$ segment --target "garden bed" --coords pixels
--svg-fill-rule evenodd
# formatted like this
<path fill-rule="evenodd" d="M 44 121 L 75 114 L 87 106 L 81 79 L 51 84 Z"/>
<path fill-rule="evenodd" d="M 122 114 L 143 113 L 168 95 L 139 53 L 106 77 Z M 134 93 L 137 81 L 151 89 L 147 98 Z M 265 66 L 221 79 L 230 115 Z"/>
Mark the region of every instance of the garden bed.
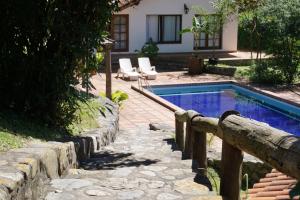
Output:
<path fill-rule="evenodd" d="M 97 152 L 104 146 L 114 141 L 114 140 L 119 129 L 119 108 L 107 99 L 100 99 L 101 104 L 107 106 L 107 110 L 96 120 L 101 123 L 101 127 L 81 135 L 74 137 L 67 137 L 60 140 L 62 142 L 33 143 L 29 144 L 25 147 L 8 151 L 8 152 L 1 154 L 0 173 L 0 180 L 1 184 L 0 189 L 0 200 L 7 200 L 41 199 L 44 198 L 44 187 L 51 179 L 58 178 L 67 173 L 69 169 L 78 167 L 80 160 L 89 158 L 91 154 Z"/>

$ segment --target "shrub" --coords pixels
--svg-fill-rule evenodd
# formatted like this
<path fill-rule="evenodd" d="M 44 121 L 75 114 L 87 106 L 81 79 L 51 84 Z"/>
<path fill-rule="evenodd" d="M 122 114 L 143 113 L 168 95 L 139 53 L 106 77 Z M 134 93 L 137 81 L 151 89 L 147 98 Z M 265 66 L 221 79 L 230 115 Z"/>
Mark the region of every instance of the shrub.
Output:
<path fill-rule="evenodd" d="M 250 80 L 256 83 L 260 83 L 273 85 L 280 84 L 284 83 L 284 77 L 281 71 L 274 67 L 274 61 L 269 61 L 271 60 L 267 61 L 263 61 L 258 63 L 253 66 L 251 71 L 250 72 Z"/>
<path fill-rule="evenodd" d="M 94 50 L 100 46 L 103 39 L 106 36 L 105 31 L 113 12 L 117 9 L 118 1 L 102 0 L 89 1 L 85 0 L 66 1 L 52 0 L 26 1 L 13 0 L 0 2 L 0 25 L 3 31 L 0 32 L 0 110 L 11 109 L 20 113 L 24 113 L 29 116 L 43 120 L 46 123 L 63 128 L 72 122 L 77 105 L 78 93 L 74 87 L 83 80 L 83 86 L 87 88 L 92 87 L 88 79 L 91 72 L 95 69 L 96 61 Z"/>
<path fill-rule="evenodd" d="M 255 49 L 259 52 L 265 51 L 265 52 L 273 57 L 274 65 L 271 69 L 279 70 L 284 78 L 284 82 L 291 85 L 299 75 L 298 67 L 300 64 L 300 47 L 299 43 L 300 37 L 300 28 L 299 30 L 300 22 L 299 20 L 300 16 L 300 1 L 296 0 L 264 0 L 262 5 L 250 9 L 243 12 L 240 16 L 241 21 L 240 25 L 244 32 L 242 32 L 241 38 L 246 36 L 250 37 L 242 40 L 249 40 L 250 48 Z"/>
<path fill-rule="evenodd" d="M 149 57 L 151 59 L 155 58 L 156 57 L 157 57 L 159 50 L 159 49 L 156 43 L 151 40 L 153 39 L 150 39 L 150 41 L 144 45 L 140 51 L 136 50 L 137 53 L 138 51 L 138 56 L 141 57 Z"/>
<path fill-rule="evenodd" d="M 122 106 L 124 102 L 125 101 L 129 98 L 128 94 L 122 91 L 118 90 L 113 93 L 112 94 L 112 101 L 117 104 L 118 104 L 119 107 L 123 107 Z M 99 95 L 103 97 L 106 97 L 106 94 L 102 92 L 101 91 Z"/>

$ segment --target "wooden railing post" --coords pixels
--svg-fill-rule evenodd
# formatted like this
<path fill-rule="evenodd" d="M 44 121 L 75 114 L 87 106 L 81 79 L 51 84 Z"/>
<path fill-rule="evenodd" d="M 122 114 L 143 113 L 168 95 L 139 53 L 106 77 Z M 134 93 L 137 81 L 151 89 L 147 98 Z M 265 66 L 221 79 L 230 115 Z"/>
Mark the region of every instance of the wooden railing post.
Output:
<path fill-rule="evenodd" d="M 229 144 L 224 140 L 223 139 L 222 148 L 221 169 L 221 177 L 220 190 L 220 194 L 227 199 L 234 200 L 240 200 L 240 192 L 242 176 L 242 174 L 243 152 L 235 147 Z M 224 113 L 220 119 L 219 124 L 227 117 L 234 114 L 236 115 L 240 114 L 234 111 L 228 111 Z M 220 127 L 219 131 L 222 132 L 222 130 Z"/>
<path fill-rule="evenodd" d="M 181 149 L 181 152 L 184 148 L 184 122 L 181 121 L 176 118 L 175 121 L 175 127 L 176 143 L 180 151 Z"/>
<path fill-rule="evenodd" d="M 185 146 L 184 151 L 183 153 L 185 158 L 187 159 L 191 158 L 192 154 L 192 142 L 193 134 L 192 125 L 191 121 L 194 117 L 200 115 L 197 112 L 190 110 L 188 111 L 187 112 L 186 128 L 185 141 Z"/>
<path fill-rule="evenodd" d="M 190 120 L 188 119 L 186 123 L 185 137 L 185 141 L 183 153 L 185 159 L 189 159 L 191 158 L 192 146 L 191 142 L 192 140 L 191 141 L 192 135 L 192 130 Z"/>
<path fill-rule="evenodd" d="M 183 151 L 185 147 L 185 139 L 184 128 L 184 124 L 186 121 L 186 111 L 182 110 L 179 110 L 175 112 L 175 135 L 176 143 L 178 147 L 181 151 Z"/>
<path fill-rule="evenodd" d="M 207 175 L 207 134 L 204 132 L 193 130 L 193 147 L 192 154 L 193 164 L 192 168 L 195 169 L 199 170 L 199 172 L 203 175 Z"/>
<path fill-rule="evenodd" d="M 220 194 L 228 199 L 233 200 L 240 200 L 240 193 L 242 174 L 243 152 L 240 150 L 234 147 L 223 141 L 222 148 L 221 169 L 221 177 L 220 190 Z"/>

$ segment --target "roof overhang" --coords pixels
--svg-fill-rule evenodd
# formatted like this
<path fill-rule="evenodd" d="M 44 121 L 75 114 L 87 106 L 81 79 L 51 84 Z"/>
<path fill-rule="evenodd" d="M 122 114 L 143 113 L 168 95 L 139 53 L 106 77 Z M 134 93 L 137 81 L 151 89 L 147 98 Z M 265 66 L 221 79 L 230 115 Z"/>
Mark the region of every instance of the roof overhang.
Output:
<path fill-rule="evenodd" d="M 128 8 L 133 6 L 137 6 L 139 4 L 141 0 L 121 0 L 119 1 L 119 5 L 120 11 L 121 11 Z"/>

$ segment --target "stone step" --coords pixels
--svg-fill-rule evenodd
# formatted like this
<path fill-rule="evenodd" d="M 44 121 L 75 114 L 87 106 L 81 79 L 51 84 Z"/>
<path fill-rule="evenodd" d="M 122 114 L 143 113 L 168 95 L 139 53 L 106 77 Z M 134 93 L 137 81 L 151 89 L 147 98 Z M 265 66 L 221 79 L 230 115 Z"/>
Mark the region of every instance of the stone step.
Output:
<path fill-rule="evenodd" d="M 202 177 L 193 172 L 191 168 L 192 160 L 182 160 L 182 152 L 171 148 L 175 146 L 172 137 L 173 133 L 161 131 L 151 131 L 144 128 L 139 130 L 133 130 L 121 131 L 116 141 L 93 155 L 88 159 L 81 162 L 81 169 L 71 169 L 67 175 L 62 179 L 56 179 L 51 182 L 45 200 L 78 199 L 99 199 L 110 200 L 117 199 L 166 200 L 170 199 L 205 200 L 220 199 L 215 192 L 210 191 L 211 185 L 206 177 Z"/>

